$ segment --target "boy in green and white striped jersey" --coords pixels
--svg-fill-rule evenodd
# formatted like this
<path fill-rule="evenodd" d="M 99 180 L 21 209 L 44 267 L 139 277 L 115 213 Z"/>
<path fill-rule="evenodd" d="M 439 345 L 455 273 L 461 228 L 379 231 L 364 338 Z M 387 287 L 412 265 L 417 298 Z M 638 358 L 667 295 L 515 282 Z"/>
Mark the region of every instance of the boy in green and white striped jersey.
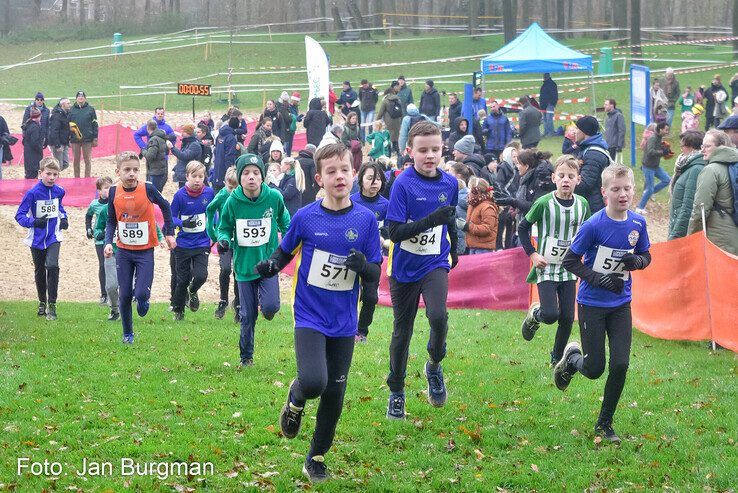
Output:
<path fill-rule="evenodd" d="M 552 366 L 561 358 L 572 328 L 574 317 L 576 290 L 576 276 L 565 270 L 562 264 L 563 258 L 580 226 L 590 215 L 589 205 L 586 199 L 573 193 L 575 186 L 580 182 L 579 169 L 579 161 L 571 155 L 563 155 L 556 160 L 552 179 L 556 186 L 556 190 L 537 199 L 519 225 L 518 233 L 521 244 L 533 263 L 527 282 L 537 284 L 540 302 L 532 304 L 522 325 L 522 335 L 526 341 L 532 340 L 540 323 L 552 324 L 558 320 L 558 326 L 551 358 Z M 537 249 L 532 246 L 530 233 L 534 223 L 537 227 L 538 233 Z"/>

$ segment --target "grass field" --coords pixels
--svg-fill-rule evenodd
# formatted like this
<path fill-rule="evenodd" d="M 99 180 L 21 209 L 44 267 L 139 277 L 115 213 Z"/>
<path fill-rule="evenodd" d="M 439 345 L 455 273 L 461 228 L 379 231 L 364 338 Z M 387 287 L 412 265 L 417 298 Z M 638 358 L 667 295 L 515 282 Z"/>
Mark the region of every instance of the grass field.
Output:
<path fill-rule="evenodd" d="M 738 486 L 737 383 L 738 363 L 731 352 L 709 353 L 703 344 L 667 342 L 635 334 L 628 382 L 616 416 L 616 429 L 625 440 L 619 448 L 595 443 L 592 432 L 605 379 L 591 382 L 577 375 L 566 394 L 554 389 L 547 363 L 553 328 L 542 329 L 531 344 L 519 337 L 520 312 L 451 311 L 447 359 L 444 363 L 450 394 L 446 407 L 434 410 L 426 403 L 422 373 L 428 326 L 420 316 L 411 350 L 407 388 L 409 420 L 389 423 L 384 416 L 388 391 L 384 385 L 392 312 L 380 308 L 367 344 L 356 348 L 343 414 L 328 464 L 336 479 L 315 489 L 322 491 L 450 491 L 732 491 Z M 159 491 L 242 491 L 246 488 L 285 491 L 308 488 L 299 471 L 314 425 L 315 403 L 309 403 L 302 433 L 293 442 L 279 437 L 277 417 L 295 370 L 290 312 L 288 306 L 270 323 L 258 320 L 254 368 L 236 371 L 238 329 L 231 321 L 214 321 L 210 305 L 176 326 L 163 305 L 154 305 L 147 319 L 136 319 L 137 342 L 132 348 L 120 345 L 120 325 L 104 321 L 105 310 L 94 304 L 59 303 L 59 322 L 39 322 L 31 302 L 4 302 L 0 304 L 0 418 L 3 424 L 0 452 L 0 490 Z M 118 466 L 123 456 L 139 462 L 210 461 L 215 473 L 206 477 L 121 477 Z M 56 478 L 16 475 L 18 457 L 60 462 L 64 472 Z M 113 476 L 77 478 L 83 458 L 114 463 Z"/>

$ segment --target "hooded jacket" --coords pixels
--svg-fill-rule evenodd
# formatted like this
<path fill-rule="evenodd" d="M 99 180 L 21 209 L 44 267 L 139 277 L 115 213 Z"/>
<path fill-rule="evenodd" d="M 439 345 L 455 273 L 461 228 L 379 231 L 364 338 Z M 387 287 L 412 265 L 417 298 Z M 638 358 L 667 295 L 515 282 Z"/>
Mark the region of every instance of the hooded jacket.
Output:
<path fill-rule="evenodd" d="M 530 167 L 526 173 L 521 177 L 516 194 L 515 208 L 517 209 L 517 220 L 519 225 L 533 204 L 538 198 L 556 189 L 552 181 L 551 177 L 553 170 L 551 163 L 546 160 L 540 160 L 535 167 Z"/>
<path fill-rule="evenodd" d="M 300 164 L 305 176 L 305 189 L 302 195 L 302 203 L 304 206 L 313 202 L 320 188 L 315 181 L 316 167 L 313 157 L 313 153 L 304 149 L 298 152 L 297 160 Z"/>
<path fill-rule="evenodd" d="M 289 172 L 284 173 L 278 185 L 271 186 L 278 190 L 281 194 L 285 205 L 291 217 L 299 210 L 302 205 L 302 193 L 297 188 L 295 175 Z"/>
<path fill-rule="evenodd" d="M 64 111 L 58 103 L 52 110 L 49 122 L 48 138 L 47 141 L 48 145 L 53 147 L 64 146 L 69 146 L 70 141 L 69 112 Z"/>
<path fill-rule="evenodd" d="M 360 110 L 365 113 L 375 111 L 378 100 L 378 93 L 376 89 L 370 85 L 365 88 L 360 87 L 359 92 Z"/>
<path fill-rule="evenodd" d="M 435 87 L 431 87 L 429 91 L 423 91 L 420 102 L 419 110 L 422 114 L 435 119 L 440 113 L 441 108 L 440 95 Z"/>
<path fill-rule="evenodd" d="M 548 105 L 556 106 L 558 99 L 558 87 L 555 81 L 550 78 L 543 81 L 540 91 L 539 105 L 543 109 L 547 109 Z"/>
<path fill-rule="evenodd" d="M 284 120 L 280 111 L 278 107 L 275 107 L 275 109 L 270 111 L 265 108 L 260 121 L 264 121 L 264 119 L 272 119 L 272 134 L 280 138 L 280 140 L 284 140 L 287 128 L 286 128 Z"/>
<path fill-rule="evenodd" d="M 482 129 L 486 137 L 486 149 L 489 151 L 502 151 L 512 139 L 512 131 L 509 120 L 505 114 L 500 111 L 496 114 L 492 112 L 486 117 L 482 125 Z"/>
<path fill-rule="evenodd" d="M 167 174 L 168 164 L 167 153 L 166 136 L 163 130 L 156 128 L 149 137 L 145 148 L 141 153 L 146 160 L 147 169 L 145 174 L 152 176 L 161 176 Z"/>
<path fill-rule="evenodd" d="M 343 132 L 340 139 L 343 144 L 351 150 L 351 141 L 361 141 L 360 134 L 360 129 L 357 117 L 357 123 L 353 124 L 349 124 L 347 121 L 343 126 Z"/>
<path fill-rule="evenodd" d="M 578 156 L 582 163 L 580 171 L 581 181 L 575 188 L 574 193 L 587 199 L 592 214 L 606 207 L 601 192 L 602 183 L 601 178 L 602 171 L 610 164 L 610 157 L 606 154 L 608 147 L 606 142 L 600 132 L 592 136 L 587 138 L 579 144 L 579 152 Z M 605 153 L 590 148 L 594 146 L 604 149 Z"/>
<path fill-rule="evenodd" d="M 177 158 L 177 162 L 173 170 L 173 181 L 182 182 L 186 180 L 186 167 L 189 162 L 194 160 L 198 161 L 202 161 L 202 146 L 195 136 L 193 136 L 182 138 L 181 143 L 181 148 L 172 147 L 171 151 Z"/>
<path fill-rule="evenodd" d="M 625 143 L 625 119 L 620 109 L 614 108 L 613 110 L 607 113 L 607 117 L 604 124 L 605 130 L 604 136 L 609 149 L 613 149 L 623 150 Z"/>
<path fill-rule="evenodd" d="M 247 198 L 241 185 L 235 188 L 226 201 L 223 207 L 219 222 L 217 237 L 219 241 L 226 240 L 233 251 L 233 263 L 236 280 L 244 282 L 259 279 L 260 275 L 253 272 L 257 263 L 270 257 L 279 245 L 278 233 L 285 233 L 289 227 L 290 221 L 290 216 L 279 191 L 269 188 L 266 184 L 262 183 L 259 196 L 254 200 Z M 256 228 L 257 235 L 261 232 L 269 232 L 266 242 L 258 246 L 240 246 L 238 237 L 244 233 Z M 240 183 L 240 176 L 247 165 L 253 165 L 245 159 L 240 159 L 237 168 L 237 176 Z M 261 220 L 261 224 L 248 224 L 248 220 Z M 263 164 L 261 168 L 263 177 Z"/>
<path fill-rule="evenodd" d="M 43 150 L 45 142 L 45 138 L 40 125 L 37 121 L 29 120 L 22 127 L 23 134 L 24 166 L 27 170 L 38 170 L 40 161 L 43 157 Z"/>
<path fill-rule="evenodd" d="M 721 146 L 713 151 L 708 163 L 698 176 L 692 210 L 687 232 L 689 234 L 699 231 L 705 227 L 708 239 L 720 248 L 734 255 L 738 255 L 738 226 L 734 222 L 731 216 L 734 204 L 733 191 L 730 181 L 728 166 L 738 161 L 738 149 L 730 147 Z M 702 204 L 704 204 L 706 225 L 702 225 Z"/>
<path fill-rule="evenodd" d="M 321 100 L 318 98 L 312 98 L 309 103 L 309 108 L 303 120 L 303 125 L 306 130 L 307 143 L 318 146 L 328 126 L 332 124 L 332 119 L 326 112 L 322 110 Z"/>
<path fill-rule="evenodd" d="M 407 115 L 406 114 L 406 109 L 407 105 L 414 102 L 412 91 L 412 89 L 406 84 L 398 91 L 397 96 L 401 103 L 403 110 L 403 116 Z"/>
<path fill-rule="evenodd" d="M 467 132 L 461 132 L 459 126 L 462 121 L 467 121 L 467 129 L 468 127 L 468 121 L 466 118 L 459 116 L 452 121 L 451 129 L 449 136 L 446 141 L 446 148 L 452 153 L 455 143 L 467 134 Z"/>
<path fill-rule="evenodd" d="M 78 143 L 82 142 L 86 143 L 98 138 L 98 123 L 95 110 L 90 104 L 86 102 L 81 106 L 76 101 L 70 111 L 69 119 L 71 123 L 75 123 L 81 134 L 82 138 L 81 140 L 77 138 L 73 131 L 71 135 L 71 143 Z"/>
<path fill-rule="evenodd" d="M 206 229 L 207 234 L 210 239 L 214 243 L 218 241 L 218 224 L 216 221 L 216 213 L 219 218 L 222 214 L 222 210 L 226 202 L 232 191 L 225 187 L 217 193 L 207 206 L 206 213 L 207 224 Z"/>
<path fill-rule="evenodd" d="M 35 101 L 29 104 L 26 108 L 24 112 L 23 119 L 23 124 L 30 119 L 30 114 L 31 110 L 35 107 L 41 112 L 41 119 L 39 123 L 41 127 L 43 136 L 47 136 L 49 127 L 50 112 L 49 108 L 44 103 L 41 107 L 35 106 Z"/>
<path fill-rule="evenodd" d="M 416 108 L 408 107 L 406 116 L 402 118 L 400 130 L 398 138 L 399 149 L 403 152 L 407 143 L 409 132 L 413 124 L 420 120 L 425 120 L 435 124 L 436 126 L 440 126 L 437 122 L 421 112 Z"/>
<path fill-rule="evenodd" d="M 468 228 L 466 235 L 466 244 L 468 248 L 494 250 L 496 249 L 496 243 L 498 227 L 499 207 L 491 200 L 486 200 L 474 206 L 469 205 L 466 217 Z"/>
<path fill-rule="evenodd" d="M 449 122 L 454 122 L 457 118 L 461 116 L 462 106 L 463 106 L 461 101 L 457 100 L 457 102 L 448 106 L 448 114 Z"/>
<path fill-rule="evenodd" d="M 484 157 L 478 154 L 472 154 L 463 159 L 462 163 L 469 167 L 472 173 L 476 176 L 482 178 L 492 185 L 494 177 L 488 168 Z"/>
<path fill-rule="evenodd" d="M 0 150 L 2 150 L 2 159 L 0 159 L 0 165 L 5 162 L 10 162 L 12 159 L 12 155 L 10 151 L 10 144 L 8 140 L 10 136 L 10 132 L 5 119 L 0 115 Z"/>
<path fill-rule="evenodd" d="M 389 111 L 390 106 L 394 105 L 393 101 L 401 101 L 397 94 L 387 94 L 384 98 L 377 113 L 376 118 L 378 120 L 383 119 L 387 129 L 390 133 L 392 142 L 398 142 L 399 139 L 400 129 L 403 117 L 393 118 Z M 404 115 L 406 105 L 402 105 Z"/>
<path fill-rule="evenodd" d="M 213 167 L 213 186 L 216 188 L 221 188 L 224 186 L 225 174 L 228 168 L 234 165 L 239 154 L 237 141 L 234 130 L 229 125 L 223 125 L 219 131 L 214 152 Z"/>
<path fill-rule="evenodd" d="M 695 196 L 698 177 L 706 165 L 703 156 L 700 152 L 696 152 L 686 158 L 686 161 L 681 168 L 681 173 L 674 182 L 670 204 L 668 238 L 669 240 L 686 236 Z"/>
<path fill-rule="evenodd" d="M 50 244 L 63 241 L 63 233 L 60 229 L 60 219 L 68 217 L 62 202 L 65 192 L 63 188 L 55 184 L 51 187 L 44 185 L 40 179 L 37 184 L 25 193 L 15 216 L 16 222 L 21 226 L 29 229 L 28 234 L 24 241 L 27 246 L 36 249 L 46 249 Z M 34 228 L 34 220 L 38 217 L 54 214 L 45 211 L 53 210 L 52 206 L 55 206 L 57 216 L 49 218 L 45 226 L 41 228 Z"/>
<path fill-rule="evenodd" d="M 523 147 L 531 147 L 537 145 L 541 139 L 540 126 L 542 118 L 541 112 L 531 104 L 527 104 L 519 114 L 519 130 L 521 143 Z"/>

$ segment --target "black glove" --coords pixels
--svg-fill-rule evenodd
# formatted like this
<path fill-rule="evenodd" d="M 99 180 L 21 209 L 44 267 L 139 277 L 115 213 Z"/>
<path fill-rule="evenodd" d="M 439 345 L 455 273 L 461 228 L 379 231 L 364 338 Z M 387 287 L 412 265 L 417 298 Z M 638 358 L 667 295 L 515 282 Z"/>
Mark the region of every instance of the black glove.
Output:
<path fill-rule="evenodd" d="M 455 206 L 443 206 L 429 214 L 428 218 L 433 227 L 445 224 L 450 224 L 455 218 Z"/>
<path fill-rule="evenodd" d="M 142 160 L 143 158 L 144 160 L 144 156 L 142 152 L 139 152 L 138 158 Z"/>
<path fill-rule="evenodd" d="M 365 255 L 361 252 L 355 249 L 351 249 L 349 254 L 346 259 L 344 266 L 350 270 L 351 270 L 360 274 L 363 273 L 367 265 L 367 261 Z"/>
<path fill-rule="evenodd" d="M 596 279 L 598 287 L 605 289 L 619 295 L 623 291 L 624 287 L 624 282 L 622 278 L 619 274 L 615 273 L 611 273 L 603 275 L 598 273 L 599 275 Z"/>
<path fill-rule="evenodd" d="M 458 258 L 458 254 L 455 252 L 453 251 L 450 253 L 451 257 L 451 269 L 455 268 L 458 263 L 459 259 Z"/>
<path fill-rule="evenodd" d="M 217 242 L 217 247 L 216 247 L 219 254 L 225 254 L 229 249 L 229 244 L 227 240 L 221 240 Z"/>
<path fill-rule="evenodd" d="M 94 237 L 94 231 L 92 228 L 88 228 L 86 231 L 86 235 L 87 239 L 93 239 Z"/>
<path fill-rule="evenodd" d="M 389 229 L 386 227 L 384 226 L 379 229 L 381 239 L 389 239 Z"/>
<path fill-rule="evenodd" d="M 46 227 L 48 220 L 48 215 L 46 215 L 39 217 L 35 218 L 33 224 L 34 228 L 41 228 Z"/>
<path fill-rule="evenodd" d="M 197 225 L 197 218 L 193 216 L 190 217 L 182 221 L 182 227 L 185 228 L 195 228 Z"/>
<path fill-rule="evenodd" d="M 102 231 L 95 236 L 95 240 L 98 241 L 104 241 L 105 237 L 105 233 L 106 232 Z"/>
<path fill-rule="evenodd" d="M 626 271 L 630 271 L 639 270 L 644 268 L 644 263 L 643 258 L 639 255 L 629 253 L 624 255 L 621 260 L 623 264 Z"/>
<path fill-rule="evenodd" d="M 68 219 L 67 217 L 64 217 L 60 219 L 60 230 L 67 230 L 69 226 Z"/>
<path fill-rule="evenodd" d="M 266 278 L 270 278 L 278 274 L 279 270 L 277 263 L 274 259 L 269 258 L 265 260 L 261 261 L 256 265 L 254 269 L 261 277 Z"/>
<path fill-rule="evenodd" d="M 516 207 L 516 199 L 510 196 L 502 196 L 499 198 L 495 198 L 494 200 L 496 204 L 503 206 L 509 206 Z"/>
<path fill-rule="evenodd" d="M 372 283 L 362 283 L 361 300 L 363 303 L 375 305 L 378 303 L 378 283 Z"/>

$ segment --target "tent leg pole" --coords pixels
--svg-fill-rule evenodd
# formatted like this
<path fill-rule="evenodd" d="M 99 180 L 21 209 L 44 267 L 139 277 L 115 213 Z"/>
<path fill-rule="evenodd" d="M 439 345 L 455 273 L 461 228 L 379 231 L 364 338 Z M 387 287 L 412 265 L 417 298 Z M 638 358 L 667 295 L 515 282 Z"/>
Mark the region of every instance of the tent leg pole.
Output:
<path fill-rule="evenodd" d="M 595 86 L 594 82 L 593 73 L 594 72 L 590 71 L 590 80 L 592 91 L 592 96 L 593 114 L 596 118 L 596 110 L 597 106 L 596 101 Z"/>

